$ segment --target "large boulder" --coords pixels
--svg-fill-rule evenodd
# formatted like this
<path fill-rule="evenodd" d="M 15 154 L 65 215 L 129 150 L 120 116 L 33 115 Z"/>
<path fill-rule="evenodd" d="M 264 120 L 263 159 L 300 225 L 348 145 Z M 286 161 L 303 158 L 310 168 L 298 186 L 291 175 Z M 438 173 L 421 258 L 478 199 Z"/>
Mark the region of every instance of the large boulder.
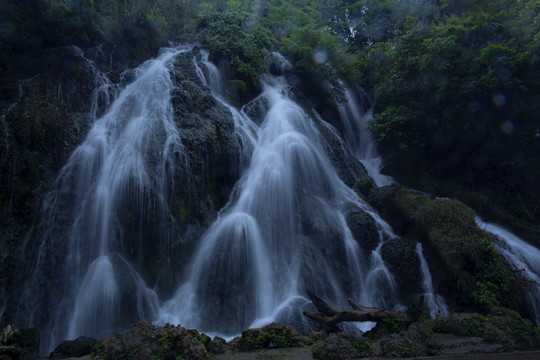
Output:
<path fill-rule="evenodd" d="M 473 307 L 486 312 L 491 306 L 498 305 L 505 306 L 515 309 L 528 316 L 528 312 L 525 303 L 525 284 L 496 251 L 490 240 L 490 235 L 477 226 L 474 212 L 458 200 L 450 199 L 432 199 L 421 193 L 411 191 L 405 187 L 391 186 L 372 190 L 367 199 L 397 231 L 423 244 L 425 258 L 431 270 L 436 291 L 440 292 L 455 305 Z M 492 284 L 498 284 L 495 288 Z"/>
<path fill-rule="evenodd" d="M 388 269 L 393 275 L 396 282 L 401 299 L 410 301 L 423 292 L 422 283 L 422 274 L 421 274 L 419 258 L 416 252 L 416 242 L 402 238 L 391 239 L 383 243 L 381 250 L 382 257 Z"/>
<path fill-rule="evenodd" d="M 92 353 L 99 343 L 100 342 L 96 339 L 82 336 L 74 340 L 68 340 L 64 341 L 58 345 L 55 349 L 49 356 L 50 359 L 79 358 Z"/>

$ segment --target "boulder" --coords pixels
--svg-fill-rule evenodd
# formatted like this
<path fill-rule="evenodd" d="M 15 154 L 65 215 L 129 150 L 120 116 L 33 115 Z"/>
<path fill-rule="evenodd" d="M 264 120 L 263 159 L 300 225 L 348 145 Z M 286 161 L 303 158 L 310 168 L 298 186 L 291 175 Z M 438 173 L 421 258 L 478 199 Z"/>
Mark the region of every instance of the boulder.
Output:
<path fill-rule="evenodd" d="M 49 358 L 54 359 L 62 359 L 74 357 L 80 357 L 91 354 L 94 349 L 100 342 L 96 339 L 82 336 L 74 340 L 69 340 L 61 342 L 49 356 Z"/>
<path fill-rule="evenodd" d="M 403 238 L 389 239 L 383 243 L 381 250 L 381 254 L 385 264 L 394 277 L 396 282 L 401 299 L 411 299 L 423 292 L 422 283 L 422 277 L 419 260 L 416 250 L 416 242 Z"/>
<path fill-rule="evenodd" d="M 247 351 L 252 350 L 268 348 L 302 347 L 306 344 L 311 344 L 311 340 L 308 338 L 300 335 L 296 329 L 292 327 L 277 323 L 272 323 L 261 328 L 249 329 L 243 331 L 241 336 L 232 340 L 230 344 L 233 350 Z"/>
<path fill-rule="evenodd" d="M 487 311 L 492 305 L 500 305 L 510 307 L 519 311 L 524 315 L 529 315 L 525 302 L 525 289 L 526 285 L 496 251 L 490 239 L 490 235 L 479 228 L 475 220 L 475 213 L 461 202 L 453 199 L 433 199 L 420 192 L 414 192 L 404 187 L 390 186 L 378 189 L 373 189 L 367 199 L 391 225 L 400 233 L 413 240 L 423 243 L 424 255 L 431 270 L 435 288 L 456 305 L 473 307 L 481 311 Z M 498 283 L 496 287 L 489 285 Z"/>
<path fill-rule="evenodd" d="M 177 359 L 179 356 L 185 359 L 206 360 L 210 358 L 208 353 L 203 343 L 191 332 L 180 326 L 167 325 L 157 330 L 154 325 L 150 323 L 138 322 L 133 329 L 125 333 L 118 334 L 113 338 L 108 338 L 103 340 L 97 349 L 97 353 L 100 358 L 108 359 L 127 358 L 135 360 L 148 360 L 157 358 L 166 359 Z"/>

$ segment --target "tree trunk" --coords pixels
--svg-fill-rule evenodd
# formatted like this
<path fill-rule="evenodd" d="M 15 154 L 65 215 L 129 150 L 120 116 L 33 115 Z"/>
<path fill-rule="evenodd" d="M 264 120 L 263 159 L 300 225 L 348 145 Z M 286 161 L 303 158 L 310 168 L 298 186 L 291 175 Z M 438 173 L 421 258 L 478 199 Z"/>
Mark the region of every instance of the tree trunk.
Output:
<path fill-rule="evenodd" d="M 404 314 L 393 310 L 380 308 L 372 308 L 363 306 L 359 304 L 353 299 L 349 297 L 348 301 L 352 308 L 351 310 L 334 308 L 329 305 L 322 299 L 311 291 L 307 290 L 308 295 L 319 312 L 304 311 L 303 314 L 308 317 L 320 323 L 326 331 L 335 331 L 339 330 L 336 326 L 338 323 L 356 321 L 362 322 L 366 321 L 373 322 L 379 322 L 384 319 L 395 319 L 397 318 L 407 320 L 407 316 Z"/>

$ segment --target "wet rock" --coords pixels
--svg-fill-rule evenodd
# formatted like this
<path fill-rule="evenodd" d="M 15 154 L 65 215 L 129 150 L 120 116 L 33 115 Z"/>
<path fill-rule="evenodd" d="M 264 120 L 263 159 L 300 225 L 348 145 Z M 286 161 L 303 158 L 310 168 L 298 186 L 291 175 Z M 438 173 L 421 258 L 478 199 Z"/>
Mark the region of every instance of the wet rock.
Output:
<path fill-rule="evenodd" d="M 379 241 L 379 237 L 375 222 L 371 216 L 363 210 L 355 206 L 351 205 L 349 210 L 346 215 L 346 221 L 351 233 L 365 251 L 369 252 L 377 247 Z"/>
<path fill-rule="evenodd" d="M 253 122 L 260 126 L 263 122 L 267 113 L 270 108 L 270 101 L 265 97 L 257 97 L 243 106 L 242 109 L 250 118 Z"/>
<path fill-rule="evenodd" d="M 64 341 L 58 345 L 55 349 L 49 356 L 49 358 L 54 359 L 63 359 L 73 357 L 80 357 L 91 354 L 94 349 L 99 342 L 97 339 L 82 336 L 74 340 Z"/>
<path fill-rule="evenodd" d="M 420 265 L 418 256 L 416 252 L 416 242 L 406 239 L 400 238 L 386 241 L 382 246 L 381 250 L 381 254 L 388 269 L 394 277 L 400 294 L 400 298 L 405 299 L 411 299 L 423 292 L 422 285 L 422 277 L 420 269 Z"/>

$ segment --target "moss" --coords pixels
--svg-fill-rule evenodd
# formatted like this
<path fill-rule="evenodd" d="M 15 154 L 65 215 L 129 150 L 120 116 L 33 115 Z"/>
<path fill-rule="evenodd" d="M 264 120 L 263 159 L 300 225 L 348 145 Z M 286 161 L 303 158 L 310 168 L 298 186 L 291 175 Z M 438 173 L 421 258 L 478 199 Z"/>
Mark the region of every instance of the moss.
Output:
<path fill-rule="evenodd" d="M 312 349 L 312 353 L 313 357 L 318 358 L 318 357 L 321 353 L 323 349 L 326 344 L 323 342 L 319 344 L 318 344 Z"/>
<path fill-rule="evenodd" d="M 398 354 L 398 356 L 405 358 L 412 357 L 412 352 L 410 348 L 410 347 L 395 345 L 393 345 L 383 351 L 384 354 L 388 355 L 394 353 Z"/>
<path fill-rule="evenodd" d="M 162 345 L 166 348 L 168 349 L 169 348 L 172 346 L 172 341 L 168 336 L 164 336 L 159 339 L 159 340 Z"/>
<path fill-rule="evenodd" d="M 199 333 L 196 329 L 191 329 L 186 331 L 199 341 L 204 345 L 206 349 L 208 349 L 210 345 L 212 340 L 210 337 L 203 333 Z"/>
<path fill-rule="evenodd" d="M 238 349 L 245 351 L 256 349 L 269 348 L 281 348 L 299 346 L 303 345 L 301 339 L 295 329 L 279 324 L 273 323 L 260 329 L 250 329 L 243 331 L 242 336 L 238 342 Z"/>
<path fill-rule="evenodd" d="M 435 319 L 426 323 L 435 333 L 447 333 L 462 336 L 468 336 L 481 337 L 485 339 L 489 339 L 491 334 L 493 334 L 493 330 L 488 326 L 489 318 L 476 314 L 467 314 L 463 316 L 438 317 Z"/>
<path fill-rule="evenodd" d="M 353 342 L 353 345 L 361 352 L 372 352 L 373 348 L 373 347 L 369 341 L 362 342 L 364 343 Z"/>
<path fill-rule="evenodd" d="M 373 182 L 368 178 L 367 178 L 360 181 L 356 184 L 355 191 L 366 199 L 369 194 L 369 193 L 373 187 Z"/>
<path fill-rule="evenodd" d="M 402 318 L 393 318 L 387 317 L 389 318 L 385 318 L 379 323 L 387 329 L 388 333 L 394 333 L 408 329 L 407 328 L 407 322 Z"/>

